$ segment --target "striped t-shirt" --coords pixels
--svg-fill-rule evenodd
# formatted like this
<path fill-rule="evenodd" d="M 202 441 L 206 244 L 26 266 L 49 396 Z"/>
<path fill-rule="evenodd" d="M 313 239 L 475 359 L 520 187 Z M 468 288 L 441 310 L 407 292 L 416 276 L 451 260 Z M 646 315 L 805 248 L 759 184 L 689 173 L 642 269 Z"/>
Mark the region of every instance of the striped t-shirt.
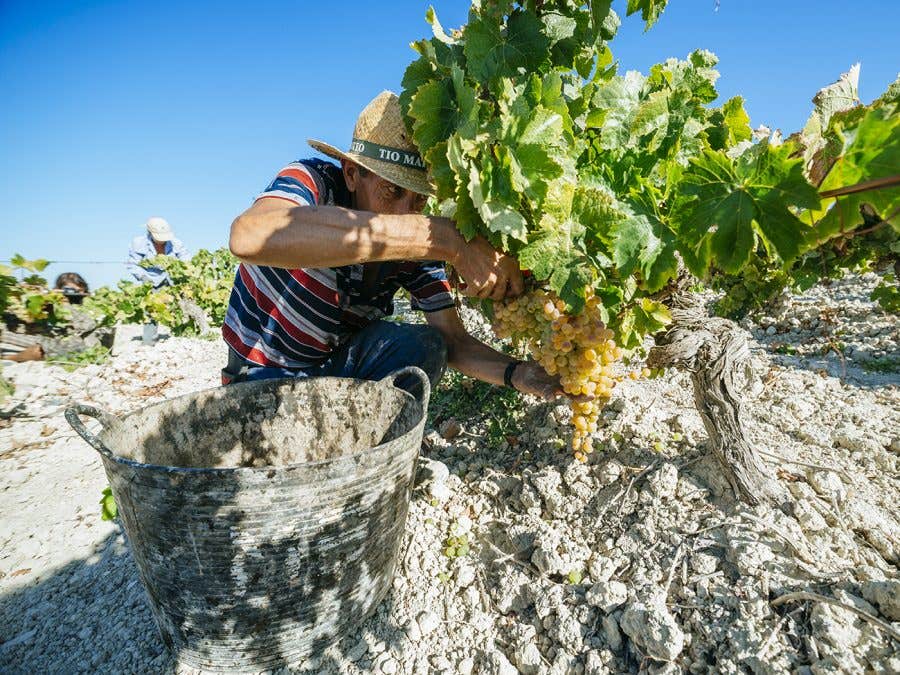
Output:
<path fill-rule="evenodd" d="M 239 355 L 254 364 L 299 369 L 319 363 L 355 332 L 372 321 L 393 313 L 393 296 L 400 287 L 410 292 L 412 308 L 431 312 L 453 307 L 454 303 L 443 262 L 392 261 L 381 263 L 376 281 L 368 291 L 363 287 L 364 263 L 332 268 L 309 268 L 287 269 L 242 263 L 238 267 L 222 331 L 226 344 Z M 317 159 L 305 159 L 288 164 L 258 198 L 284 199 L 298 205 L 327 205 L 350 206 L 350 197 L 339 166 Z"/>

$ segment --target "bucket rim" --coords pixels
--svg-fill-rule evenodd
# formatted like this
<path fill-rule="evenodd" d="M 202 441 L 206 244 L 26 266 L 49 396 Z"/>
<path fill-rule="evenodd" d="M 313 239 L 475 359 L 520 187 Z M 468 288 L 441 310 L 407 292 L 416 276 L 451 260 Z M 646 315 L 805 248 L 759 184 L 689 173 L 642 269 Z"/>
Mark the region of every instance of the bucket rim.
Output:
<path fill-rule="evenodd" d="M 325 465 L 340 459 L 349 459 L 365 453 L 370 454 L 377 452 L 415 432 L 418 428 L 423 427 L 427 419 L 427 397 L 422 402 L 409 392 L 393 385 L 394 373 L 380 380 L 372 380 L 331 376 L 318 376 L 314 378 L 287 377 L 236 383 L 228 385 L 228 390 L 237 387 L 261 386 L 263 382 L 275 389 L 285 384 L 311 380 L 348 380 L 380 386 L 390 386 L 418 406 L 420 416 L 418 421 L 402 434 L 380 444 L 337 457 L 275 466 L 269 465 L 258 467 L 185 467 L 146 463 L 124 457 L 114 452 L 97 436 L 92 435 L 93 441 L 85 436 L 85 439 L 100 452 L 104 460 L 135 469 L 160 471 L 171 474 L 202 475 L 233 475 L 237 473 L 247 474 L 286 470 L 301 467 L 312 467 Z M 139 408 L 119 417 L 97 411 L 101 413 L 98 417 L 105 424 L 111 419 L 120 424 L 129 418 L 154 407 L 203 394 L 207 394 L 225 389 L 224 387 L 213 387 L 188 393 Z M 82 414 L 90 414 L 88 406 L 75 406 L 81 409 Z M 99 435 L 107 430 L 107 426 L 100 430 Z"/>

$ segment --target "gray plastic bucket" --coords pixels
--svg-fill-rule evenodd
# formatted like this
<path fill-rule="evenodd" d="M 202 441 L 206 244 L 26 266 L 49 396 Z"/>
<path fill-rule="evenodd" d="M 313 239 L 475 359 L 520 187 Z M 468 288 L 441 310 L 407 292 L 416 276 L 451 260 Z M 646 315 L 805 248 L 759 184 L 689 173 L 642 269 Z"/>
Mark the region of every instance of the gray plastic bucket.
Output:
<path fill-rule="evenodd" d="M 299 664 L 363 622 L 373 611 L 389 589 L 404 528 L 430 391 L 428 377 L 418 368 L 405 368 L 380 381 L 333 378 L 270 380 L 235 384 L 158 403 L 119 418 L 81 404 L 66 410 L 66 418 L 76 431 L 100 453 L 162 639 L 184 666 L 216 671 L 258 671 Z M 421 401 L 392 384 L 403 374 L 420 378 L 424 393 Z M 103 427 L 96 436 L 86 429 L 78 415 L 97 417 Z"/>

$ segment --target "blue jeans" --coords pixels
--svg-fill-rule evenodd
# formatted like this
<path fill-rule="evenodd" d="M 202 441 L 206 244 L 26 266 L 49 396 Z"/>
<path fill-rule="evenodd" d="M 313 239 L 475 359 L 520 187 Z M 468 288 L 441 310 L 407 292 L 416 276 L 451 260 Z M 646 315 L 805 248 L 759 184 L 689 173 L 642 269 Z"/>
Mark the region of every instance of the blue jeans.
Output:
<path fill-rule="evenodd" d="M 333 351 L 323 363 L 300 369 L 260 366 L 244 359 L 230 349 L 228 364 L 222 372 L 223 384 L 274 378 L 331 376 L 373 380 L 378 380 L 399 369 L 409 366 L 416 366 L 423 369 L 434 388 L 446 369 L 447 351 L 445 342 L 439 331 L 431 326 L 397 323 L 378 319 L 356 333 L 345 343 Z M 406 390 L 418 398 L 422 395 L 420 382 L 413 376 L 404 376 L 397 381 L 397 386 Z"/>

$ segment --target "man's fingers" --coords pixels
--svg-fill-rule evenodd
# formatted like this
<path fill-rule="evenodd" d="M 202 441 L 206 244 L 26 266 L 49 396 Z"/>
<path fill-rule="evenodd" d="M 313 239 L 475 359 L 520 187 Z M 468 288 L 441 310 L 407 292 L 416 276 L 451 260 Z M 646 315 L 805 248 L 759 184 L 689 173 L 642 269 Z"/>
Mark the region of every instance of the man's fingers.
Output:
<path fill-rule="evenodd" d="M 524 280 L 520 271 L 516 270 L 510 277 L 508 295 L 514 297 L 521 295 L 524 291 Z"/>
<path fill-rule="evenodd" d="M 499 301 L 506 297 L 507 293 L 508 282 L 505 278 L 501 278 L 494 287 L 491 294 L 491 298 L 496 301 Z"/>

